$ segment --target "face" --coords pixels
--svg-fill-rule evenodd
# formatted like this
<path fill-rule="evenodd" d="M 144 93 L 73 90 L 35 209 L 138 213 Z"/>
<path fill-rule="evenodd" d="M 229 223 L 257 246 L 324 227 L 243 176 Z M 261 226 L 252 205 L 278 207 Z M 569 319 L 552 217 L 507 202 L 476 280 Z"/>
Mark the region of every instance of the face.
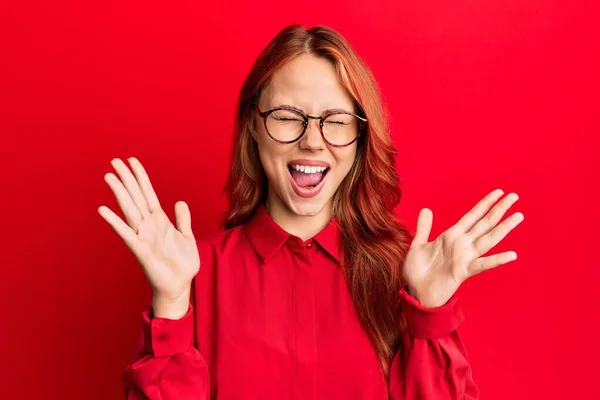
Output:
<path fill-rule="evenodd" d="M 304 135 L 295 143 L 281 144 L 271 139 L 267 133 L 262 118 L 256 115 L 254 136 L 258 144 L 259 155 L 268 179 L 268 206 L 303 216 L 314 216 L 323 211 L 330 213 L 333 196 L 340 184 L 351 168 L 355 159 L 357 147 L 356 142 L 344 147 L 329 146 L 320 133 L 318 119 L 310 119 Z M 282 105 L 293 106 L 312 116 L 322 116 L 326 110 L 339 108 L 356 114 L 352 98 L 341 84 L 333 64 L 325 59 L 308 54 L 304 54 L 285 64 L 275 73 L 269 85 L 263 90 L 259 102 L 259 110 L 266 111 Z M 316 165 L 327 167 L 326 171 L 320 172 L 324 167 L 307 169 Z"/>

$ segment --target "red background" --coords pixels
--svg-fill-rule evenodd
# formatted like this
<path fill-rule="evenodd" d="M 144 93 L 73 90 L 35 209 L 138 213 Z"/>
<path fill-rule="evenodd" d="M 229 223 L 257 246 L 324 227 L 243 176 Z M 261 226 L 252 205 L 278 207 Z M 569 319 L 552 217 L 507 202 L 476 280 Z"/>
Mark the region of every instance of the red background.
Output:
<path fill-rule="evenodd" d="M 598 209 L 599 55 L 597 11 L 579 1 L 382 1 L 331 3 L 323 6 L 320 1 L 208 4 L 199 2 L 117 1 L 4 1 L 0 2 L 0 166 L 2 170 L 2 276 L 0 280 L 0 397 L 4 399 L 121 399 L 120 380 L 149 290 L 143 273 L 125 245 L 96 212 L 100 204 L 119 209 L 103 178 L 113 157 L 137 156 L 143 162 L 170 217 L 176 200 L 189 202 L 195 235 L 214 232 L 225 203 L 221 192 L 229 166 L 235 101 L 239 89 L 256 55 L 281 28 L 290 23 L 327 24 L 340 31 L 372 68 L 388 105 L 404 195 L 399 214 L 413 231 L 420 208 L 429 206 L 435 214 L 431 240 L 454 223 L 487 193 L 498 187 L 521 196 L 506 216 L 521 210 L 526 220 L 489 254 L 515 249 L 519 260 L 470 279 L 459 290 L 467 319 L 461 328 L 482 397 L 489 400 L 600 398 L 598 379 L 600 352 L 597 327 L 600 295 L 597 246 L 600 217 Z"/>

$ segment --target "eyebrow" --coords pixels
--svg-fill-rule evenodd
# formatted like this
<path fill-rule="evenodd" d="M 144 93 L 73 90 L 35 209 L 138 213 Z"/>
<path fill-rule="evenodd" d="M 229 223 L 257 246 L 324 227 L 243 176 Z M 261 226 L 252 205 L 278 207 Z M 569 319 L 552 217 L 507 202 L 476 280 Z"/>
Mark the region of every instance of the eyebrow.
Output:
<path fill-rule="evenodd" d="M 327 109 L 322 112 L 321 115 L 323 115 L 334 112 L 344 112 L 352 114 L 356 114 L 355 113 L 354 111 L 350 111 L 342 108 L 333 108 L 331 109 Z M 270 108 L 273 109 L 281 107 L 287 107 L 301 112 L 305 114 L 306 115 L 310 115 L 303 110 L 295 106 L 288 104 L 280 104 Z"/>

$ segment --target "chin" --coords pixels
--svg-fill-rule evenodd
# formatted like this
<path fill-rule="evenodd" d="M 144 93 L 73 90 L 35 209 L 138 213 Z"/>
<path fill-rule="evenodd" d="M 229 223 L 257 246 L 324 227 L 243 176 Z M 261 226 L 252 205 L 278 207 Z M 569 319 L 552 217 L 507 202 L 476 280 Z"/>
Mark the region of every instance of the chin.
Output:
<path fill-rule="evenodd" d="M 299 204 L 295 202 L 288 204 L 288 208 L 293 212 L 298 215 L 303 216 L 314 216 L 319 214 L 323 209 L 325 205 L 320 202 L 311 201 L 310 203 Z"/>
<path fill-rule="evenodd" d="M 298 196 L 294 193 L 290 193 L 287 197 L 286 205 L 290 211 L 297 215 L 306 216 L 316 216 L 325 209 L 327 205 L 331 200 L 331 198 L 326 196 L 326 192 L 320 194 L 325 196 L 318 196 L 311 198 L 303 198 Z"/>

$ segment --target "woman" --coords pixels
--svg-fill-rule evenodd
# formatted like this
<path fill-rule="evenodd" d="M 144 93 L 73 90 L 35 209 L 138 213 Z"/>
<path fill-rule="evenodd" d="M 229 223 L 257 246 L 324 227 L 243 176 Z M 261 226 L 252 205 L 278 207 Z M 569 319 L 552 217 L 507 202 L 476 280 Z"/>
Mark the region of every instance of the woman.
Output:
<path fill-rule="evenodd" d="M 518 197 L 513 192 L 497 203 L 504 192 L 495 189 L 453 226 L 430 243 L 431 210 L 421 209 L 414 238 L 396 219 L 393 212 L 400 199 L 394 154 L 377 86 L 369 70 L 342 37 L 330 28 L 290 26 L 280 32 L 259 56 L 243 86 L 238 106 L 235 155 L 226 190 L 231 205 L 224 221 L 225 231 L 197 240 L 192 233 L 190 210 L 184 201 L 175 204 L 176 227 L 166 217 L 141 163 L 133 157 L 128 160 L 133 172 L 118 158 L 111 161 L 121 180 L 109 172 L 105 178 L 117 198 L 127 223 L 106 207 L 99 207 L 99 212 L 136 255 L 153 289 L 152 305 L 144 312 L 135 356 L 123 375 L 127 399 L 475 399 L 479 397 L 457 326 L 464 320 L 454 293 L 467 277 L 516 259 L 514 251 L 482 257 L 524 219 L 520 212 L 497 224 Z"/>

